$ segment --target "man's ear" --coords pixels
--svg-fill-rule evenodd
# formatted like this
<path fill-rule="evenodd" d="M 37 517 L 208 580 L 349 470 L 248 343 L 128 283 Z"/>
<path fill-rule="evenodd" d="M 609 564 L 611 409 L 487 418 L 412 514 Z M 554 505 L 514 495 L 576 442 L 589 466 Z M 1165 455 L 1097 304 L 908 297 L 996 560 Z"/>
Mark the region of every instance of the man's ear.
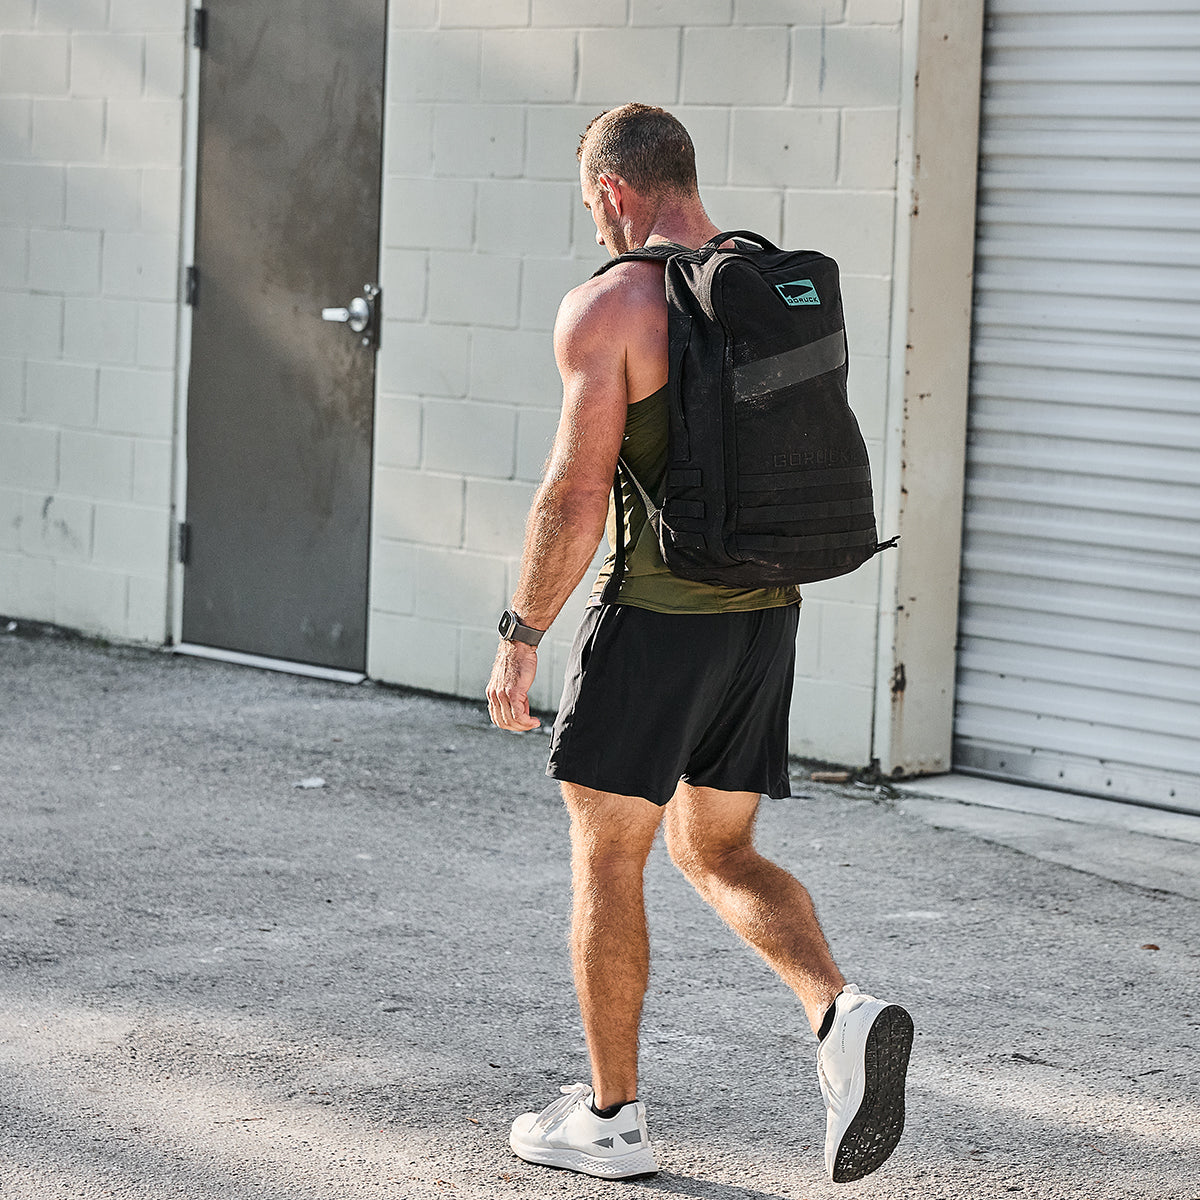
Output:
<path fill-rule="evenodd" d="M 623 201 L 622 190 L 625 182 L 613 174 L 602 173 L 597 180 L 615 213 L 618 218 L 623 214 Z"/>

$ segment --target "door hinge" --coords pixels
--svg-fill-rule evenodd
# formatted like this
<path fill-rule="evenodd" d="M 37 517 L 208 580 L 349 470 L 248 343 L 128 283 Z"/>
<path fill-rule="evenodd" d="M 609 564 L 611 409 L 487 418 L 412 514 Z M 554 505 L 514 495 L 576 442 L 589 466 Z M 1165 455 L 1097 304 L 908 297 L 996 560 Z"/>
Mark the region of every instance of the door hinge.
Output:
<path fill-rule="evenodd" d="M 192 19 L 192 45 L 203 52 L 207 47 L 208 23 L 208 11 L 202 7 L 198 7 L 193 10 Z"/>
<path fill-rule="evenodd" d="M 191 532 L 190 523 L 180 521 L 177 525 L 177 535 L 176 539 L 177 561 L 183 565 L 187 565 L 190 557 Z"/>
<path fill-rule="evenodd" d="M 184 301 L 187 306 L 196 306 L 198 294 L 198 270 L 194 265 L 186 267 L 185 278 L 185 290 Z"/>

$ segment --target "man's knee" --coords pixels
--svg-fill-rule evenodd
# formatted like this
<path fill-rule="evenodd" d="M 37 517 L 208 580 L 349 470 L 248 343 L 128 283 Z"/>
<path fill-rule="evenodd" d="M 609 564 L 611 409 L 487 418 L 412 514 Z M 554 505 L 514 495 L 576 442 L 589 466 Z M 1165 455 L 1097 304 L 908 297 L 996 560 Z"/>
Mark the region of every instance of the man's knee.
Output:
<path fill-rule="evenodd" d="M 641 876 L 662 813 L 639 798 L 586 791 L 573 785 L 563 785 L 563 793 L 570 816 L 573 866 L 576 876 L 584 876 L 600 884 Z"/>
<path fill-rule="evenodd" d="M 577 880 L 586 880 L 589 884 L 602 887 L 612 885 L 621 886 L 642 877 L 648 856 L 644 849 L 610 844 L 601 847 L 594 844 L 581 845 L 577 843 L 574 848 L 572 858 L 573 872 Z"/>
<path fill-rule="evenodd" d="M 736 874 L 745 856 L 757 854 L 748 838 L 742 837 L 732 840 L 714 837 L 710 833 L 681 821 L 672 821 L 669 814 L 665 834 L 666 846 L 671 860 L 690 882 L 702 890 L 704 883 Z"/>

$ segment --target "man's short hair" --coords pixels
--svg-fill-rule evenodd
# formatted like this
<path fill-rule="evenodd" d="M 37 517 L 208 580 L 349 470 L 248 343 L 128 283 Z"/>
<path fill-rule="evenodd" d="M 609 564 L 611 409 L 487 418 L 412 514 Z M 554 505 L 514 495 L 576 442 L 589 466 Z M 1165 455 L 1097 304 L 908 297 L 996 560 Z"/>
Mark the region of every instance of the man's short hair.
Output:
<path fill-rule="evenodd" d="M 697 181 L 694 146 L 687 131 L 680 121 L 664 109 L 637 103 L 629 103 L 600 114 L 590 122 L 581 137 L 577 155 L 589 180 L 593 183 L 602 173 L 621 175 L 636 191 L 649 195 L 697 192 Z"/>

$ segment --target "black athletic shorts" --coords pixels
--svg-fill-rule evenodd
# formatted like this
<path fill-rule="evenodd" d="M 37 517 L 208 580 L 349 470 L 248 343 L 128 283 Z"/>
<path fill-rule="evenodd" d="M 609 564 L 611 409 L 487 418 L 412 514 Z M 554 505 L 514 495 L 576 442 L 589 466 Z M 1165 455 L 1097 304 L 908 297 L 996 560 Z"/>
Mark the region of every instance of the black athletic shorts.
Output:
<path fill-rule="evenodd" d="M 663 614 L 626 605 L 603 605 L 586 610 L 572 649 L 546 773 L 557 780 L 612 793 L 641 796 L 660 806 L 668 803 L 681 779 L 694 785 L 728 791 L 749 791 L 780 799 L 791 794 L 787 770 L 788 718 L 793 681 L 798 606 L 715 614 Z"/>

